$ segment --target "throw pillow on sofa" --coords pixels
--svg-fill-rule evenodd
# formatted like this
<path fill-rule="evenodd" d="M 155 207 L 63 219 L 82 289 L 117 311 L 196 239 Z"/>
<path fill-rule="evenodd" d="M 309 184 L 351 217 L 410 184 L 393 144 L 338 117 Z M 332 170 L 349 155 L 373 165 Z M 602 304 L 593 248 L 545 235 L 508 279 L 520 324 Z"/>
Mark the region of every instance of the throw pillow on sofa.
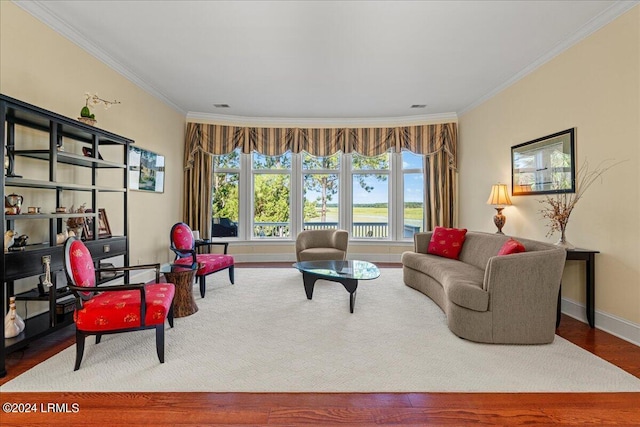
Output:
<path fill-rule="evenodd" d="M 461 229 L 440 227 L 436 227 L 433 232 L 427 249 L 427 253 L 439 256 L 457 260 L 461 251 L 464 242 L 467 229 Z"/>
<path fill-rule="evenodd" d="M 525 252 L 525 248 L 522 243 L 512 238 L 504 243 L 502 247 L 498 253 L 499 256 Z"/>

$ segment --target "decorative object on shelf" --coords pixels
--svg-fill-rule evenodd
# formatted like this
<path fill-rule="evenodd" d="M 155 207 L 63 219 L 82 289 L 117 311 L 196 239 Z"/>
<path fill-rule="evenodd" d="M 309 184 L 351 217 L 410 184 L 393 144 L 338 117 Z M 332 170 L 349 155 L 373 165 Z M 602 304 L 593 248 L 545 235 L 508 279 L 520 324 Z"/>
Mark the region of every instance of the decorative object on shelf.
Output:
<path fill-rule="evenodd" d="M 51 259 L 48 255 L 47 257 L 43 257 L 44 270 L 45 272 L 44 276 L 44 280 L 40 280 L 42 285 L 48 287 L 46 288 L 50 288 L 53 286 L 53 282 L 51 280 Z"/>
<path fill-rule="evenodd" d="M 503 234 L 502 229 L 506 221 L 506 217 L 502 214 L 502 210 L 507 206 L 512 204 L 510 199 L 508 195 L 507 185 L 498 183 L 493 185 L 491 191 L 487 204 L 494 205 L 497 212 L 494 218 L 494 223 L 498 229 L 497 234 Z"/>
<path fill-rule="evenodd" d="M 11 194 L 5 197 L 5 214 L 10 215 L 15 215 L 20 214 L 21 210 L 21 206 L 23 201 L 23 196 L 15 194 Z"/>
<path fill-rule="evenodd" d="M 98 208 L 98 238 L 107 238 L 112 236 L 111 230 L 109 224 L 106 214 L 106 210 L 103 208 Z M 93 217 L 87 217 L 84 226 L 84 230 L 85 240 L 93 240 Z M 94 210 L 88 209 L 84 212 L 88 213 L 92 213 Z"/>
<path fill-rule="evenodd" d="M 81 110 L 81 114 L 78 120 L 84 123 L 92 126 L 96 124 L 95 114 L 91 113 L 90 108 L 103 104 L 105 109 L 109 109 L 113 105 L 121 103 L 118 100 L 110 101 L 100 98 L 97 93 L 93 95 L 86 91 L 85 96 L 86 100 L 85 105 Z"/>
<path fill-rule="evenodd" d="M 566 240 L 566 229 L 571 214 L 577 203 L 582 197 L 588 188 L 609 169 L 621 163 L 606 164 L 611 160 L 606 160 L 597 165 L 595 169 L 591 170 L 587 161 L 585 160 L 582 167 L 578 170 L 576 182 L 576 192 L 569 194 L 565 193 L 548 196 L 538 202 L 545 205 L 540 211 L 542 217 L 549 220 L 549 229 L 545 237 L 549 237 L 557 231 L 561 233 L 560 237 L 556 245 L 569 249 L 573 249 L 576 247 Z"/>
<path fill-rule="evenodd" d="M 39 207 L 28 207 L 28 213 L 31 214 L 39 214 L 41 210 L 41 208 Z"/>
<path fill-rule="evenodd" d="M 15 297 L 10 297 L 9 311 L 5 317 L 4 326 L 5 338 L 12 338 L 18 335 L 23 331 L 25 327 L 25 323 L 17 313 L 15 303 Z"/>
<path fill-rule="evenodd" d="M 93 151 L 92 149 L 87 147 L 83 147 L 82 150 L 84 156 L 87 157 L 93 157 Z M 103 160 L 103 158 L 99 152 L 98 151 L 98 156 L 99 160 Z"/>
<path fill-rule="evenodd" d="M 71 217 L 66 220 L 67 227 L 69 231 L 68 235 L 73 235 L 81 238 L 85 221 L 85 217 Z M 83 203 L 80 207 L 75 210 L 73 205 L 70 210 L 71 213 L 86 213 L 86 204 Z"/>
<path fill-rule="evenodd" d="M 58 213 L 67 213 L 67 208 L 65 207 L 57 207 L 55 212 Z"/>
<path fill-rule="evenodd" d="M 27 243 L 28 237 L 26 234 L 24 234 L 14 238 L 14 243 L 13 247 L 25 247 Z"/>
<path fill-rule="evenodd" d="M 65 230 L 61 233 L 57 233 L 56 236 L 56 244 L 63 244 L 69 236 L 69 234 L 67 230 Z"/>
<path fill-rule="evenodd" d="M 4 233 L 4 252 L 8 252 L 8 249 L 14 244 L 16 232 L 13 230 L 9 230 Z"/>

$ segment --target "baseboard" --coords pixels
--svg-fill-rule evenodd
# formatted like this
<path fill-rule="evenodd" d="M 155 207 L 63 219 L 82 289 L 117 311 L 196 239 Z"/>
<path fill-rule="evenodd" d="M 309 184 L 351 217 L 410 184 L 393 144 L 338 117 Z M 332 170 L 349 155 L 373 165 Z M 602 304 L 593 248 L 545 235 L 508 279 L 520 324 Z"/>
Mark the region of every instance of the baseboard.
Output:
<path fill-rule="evenodd" d="M 595 327 L 610 334 L 629 342 L 640 347 L 640 325 L 634 323 L 611 314 L 596 310 L 595 313 Z M 584 323 L 588 323 L 586 316 L 586 307 L 582 304 L 567 298 L 562 298 L 561 312 Z"/>

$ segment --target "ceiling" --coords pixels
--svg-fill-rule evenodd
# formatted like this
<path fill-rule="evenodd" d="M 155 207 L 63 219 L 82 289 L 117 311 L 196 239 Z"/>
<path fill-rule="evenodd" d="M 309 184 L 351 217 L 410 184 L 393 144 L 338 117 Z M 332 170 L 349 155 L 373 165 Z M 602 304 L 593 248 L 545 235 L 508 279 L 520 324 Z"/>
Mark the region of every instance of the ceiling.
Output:
<path fill-rule="evenodd" d="M 479 104 L 635 5 L 635 1 L 250 1 L 24 1 L 16 3 L 148 91 L 190 117 L 330 120 L 353 119 L 381 119 L 456 116 Z M 126 100 L 126 94 L 109 94 L 114 98 Z M 213 104 L 228 104 L 230 108 L 216 108 Z M 409 108 L 414 104 L 426 104 L 426 108 Z"/>

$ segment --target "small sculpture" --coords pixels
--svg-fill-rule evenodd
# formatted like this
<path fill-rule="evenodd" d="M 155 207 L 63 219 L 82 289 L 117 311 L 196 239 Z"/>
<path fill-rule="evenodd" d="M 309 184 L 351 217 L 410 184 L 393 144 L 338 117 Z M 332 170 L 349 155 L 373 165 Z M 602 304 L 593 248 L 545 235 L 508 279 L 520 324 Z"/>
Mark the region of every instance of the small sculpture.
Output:
<path fill-rule="evenodd" d="M 15 237 L 13 247 L 22 247 L 26 246 L 28 238 L 29 237 L 25 234 Z"/>
<path fill-rule="evenodd" d="M 15 239 L 16 232 L 13 230 L 9 230 L 5 232 L 4 237 L 4 251 L 7 252 L 9 247 L 13 246 Z"/>

